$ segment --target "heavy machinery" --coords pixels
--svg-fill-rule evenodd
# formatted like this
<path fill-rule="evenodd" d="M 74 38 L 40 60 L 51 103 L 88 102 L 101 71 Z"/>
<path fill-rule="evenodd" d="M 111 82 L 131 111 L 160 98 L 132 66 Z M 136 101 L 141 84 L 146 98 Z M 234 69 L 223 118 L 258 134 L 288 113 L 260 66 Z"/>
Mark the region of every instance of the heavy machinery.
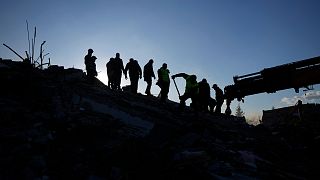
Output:
<path fill-rule="evenodd" d="M 262 71 L 245 75 L 233 77 L 234 83 L 233 85 L 229 85 L 224 88 L 224 97 L 226 101 L 227 107 L 225 113 L 229 115 L 231 114 L 230 104 L 234 99 L 241 100 L 246 96 L 262 93 L 273 93 L 277 91 L 287 89 L 294 88 L 297 93 L 299 92 L 299 88 L 305 88 L 310 91 L 312 85 L 316 84 L 320 84 L 320 56 L 311 58 L 277 66 L 263 69 Z"/>

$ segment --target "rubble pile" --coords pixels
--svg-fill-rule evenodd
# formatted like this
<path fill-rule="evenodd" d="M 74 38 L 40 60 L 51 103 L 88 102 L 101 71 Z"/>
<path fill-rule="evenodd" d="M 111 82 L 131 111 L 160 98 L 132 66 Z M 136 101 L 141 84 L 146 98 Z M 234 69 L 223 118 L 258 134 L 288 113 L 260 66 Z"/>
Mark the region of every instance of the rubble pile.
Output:
<path fill-rule="evenodd" d="M 57 66 L 51 66 L 47 69 L 41 70 L 32 67 L 28 64 L 6 60 L 0 60 L 0 78 L 1 82 L 0 95 L 0 179 L 142 179 L 222 179 L 226 178 L 239 179 L 265 179 L 269 178 L 302 179 L 317 175 L 317 166 L 312 165 L 317 161 L 316 154 L 319 149 L 319 122 L 313 121 L 313 131 L 308 131 L 308 125 L 298 126 L 289 124 L 271 128 L 261 125 L 255 126 L 247 125 L 244 119 L 231 116 L 203 113 L 194 113 L 190 108 L 180 112 L 177 103 L 170 101 L 162 105 L 157 98 L 123 91 L 112 91 L 97 79 L 93 83 L 88 83 L 82 70 Z"/>

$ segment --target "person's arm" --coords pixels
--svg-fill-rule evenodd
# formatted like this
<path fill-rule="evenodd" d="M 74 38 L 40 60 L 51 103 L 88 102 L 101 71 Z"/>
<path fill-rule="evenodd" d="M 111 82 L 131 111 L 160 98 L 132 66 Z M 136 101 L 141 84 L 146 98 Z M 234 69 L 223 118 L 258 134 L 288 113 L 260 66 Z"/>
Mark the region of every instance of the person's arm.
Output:
<path fill-rule="evenodd" d="M 153 70 L 153 68 L 151 73 L 153 78 L 155 79 L 156 77 L 155 78 L 155 74 Z"/>
<path fill-rule="evenodd" d="M 185 73 L 179 73 L 171 76 L 173 77 L 171 78 L 175 79 L 177 77 L 182 77 L 186 79 L 189 75 Z"/>
<path fill-rule="evenodd" d="M 139 72 L 140 80 L 142 77 L 142 72 L 141 68 L 139 64 L 138 65 L 137 63 Z"/>
<path fill-rule="evenodd" d="M 127 63 L 124 70 L 123 69 L 124 76 L 125 74 L 125 79 L 127 79 L 127 71 L 129 67 L 129 63 Z"/>
<path fill-rule="evenodd" d="M 147 76 L 146 75 L 146 64 L 143 69 L 143 77 Z"/>
<path fill-rule="evenodd" d="M 124 71 L 124 67 L 122 59 L 120 59 L 120 62 L 121 70 Z"/>

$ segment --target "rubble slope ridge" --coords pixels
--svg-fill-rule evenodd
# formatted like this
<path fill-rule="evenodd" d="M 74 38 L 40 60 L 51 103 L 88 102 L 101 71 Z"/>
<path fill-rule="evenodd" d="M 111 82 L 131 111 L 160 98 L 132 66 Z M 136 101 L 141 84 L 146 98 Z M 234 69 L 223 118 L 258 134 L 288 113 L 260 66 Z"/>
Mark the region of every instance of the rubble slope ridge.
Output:
<path fill-rule="evenodd" d="M 85 179 L 221 179 L 228 178 L 245 179 L 286 178 L 303 179 L 317 175 L 316 167 L 312 164 L 318 160 L 315 156 L 319 149 L 319 131 L 308 129 L 320 127 L 314 125 L 310 127 L 304 124 L 300 126 L 286 125 L 272 129 L 267 129 L 261 125 L 253 126 L 246 124 L 243 119 L 229 116 L 205 113 L 194 113 L 191 109 L 179 110 L 176 102 L 169 101 L 162 105 L 157 97 L 147 96 L 121 91 L 112 91 L 97 79 L 92 85 L 86 82 L 85 75 L 81 70 L 72 68 L 68 69 L 58 66 L 51 66 L 46 70 L 33 69 L 30 65 L 19 62 L 1 60 L 0 65 L 0 79 L 2 84 L 0 90 L 0 179 L 64 179 L 68 178 Z"/>

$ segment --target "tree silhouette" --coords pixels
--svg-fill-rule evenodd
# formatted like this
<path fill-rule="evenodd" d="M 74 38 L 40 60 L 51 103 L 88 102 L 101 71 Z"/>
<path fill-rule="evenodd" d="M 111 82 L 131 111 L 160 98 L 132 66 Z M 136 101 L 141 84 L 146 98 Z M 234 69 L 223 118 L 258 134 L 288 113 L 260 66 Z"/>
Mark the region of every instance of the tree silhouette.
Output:
<path fill-rule="evenodd" d="M 243 117 L 245 113 L 243 111 L 240 106 L 240 102 L 236 108 L 235 115 L 235 116 L 239 117 Z"/>

